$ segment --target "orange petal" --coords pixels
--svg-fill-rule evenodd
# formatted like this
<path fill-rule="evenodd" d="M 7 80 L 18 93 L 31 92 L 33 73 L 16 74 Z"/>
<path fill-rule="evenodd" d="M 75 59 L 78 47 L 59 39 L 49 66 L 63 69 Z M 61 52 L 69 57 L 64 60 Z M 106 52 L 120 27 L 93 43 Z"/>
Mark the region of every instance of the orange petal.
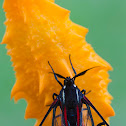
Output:
<path fill-rule="evenodd" d="M 53 101 L 52 96 L 53 92 L 58 93 L 61 89 L 60 85 L 57 83 L 52 74 L 48 74 L 51 70 L 48 64 L 48 60 L 50 62 L 56 72 L 64 76 L 73 76 L 74 74 L 72 70 L 70 65 L 68 56 L 71 54 L 71 58 L 74 66 L 77 72 L 78 73 L 88 68 L 96 66 L 103 66 L 96 69 L 91 70 L 84 76 L 76 79 L 76 85 L 81 89 L 91 90 L 87 97 L 88 97 L 102 115 L 108 122 L 108 117 L 113 116 L 114 112 L 110 105 L 112 97 L 107 90 L 107 86 L 110 80 L 109 79 L 108 70 L 112 69 L 110 65 L 95 53 L 92 47 L 85 40 L 86 33 L 88 32 L 88 29 L 74 23 L 69 19 L 69 11 L 55 4 L 53 0 L 4 0 L 4 9 L 6 13 L 6 17 L 7 19 L 5 23 L 6 27 L 6 32 L 2 42 L 3 44 L 7 44 L 8 53 L 11 57 L 11 61 L 13 62 L 13 66 L 16 73 L 16 82 L 12 90 L 11 97 L 14 97 L 16 101 L 22 98 L 26 99 L 28 104 L 26 111 L 25 118 L 37 118 L 36 126 L 38 126 L 45 114 L 48 108 L 45 105 L 49 104 Z M 95 124 L 102 122 L 95 112 L 92 111 Z M 52 114 L 50 114 L 45 123 L 45 125 L 51 125 Z"/>

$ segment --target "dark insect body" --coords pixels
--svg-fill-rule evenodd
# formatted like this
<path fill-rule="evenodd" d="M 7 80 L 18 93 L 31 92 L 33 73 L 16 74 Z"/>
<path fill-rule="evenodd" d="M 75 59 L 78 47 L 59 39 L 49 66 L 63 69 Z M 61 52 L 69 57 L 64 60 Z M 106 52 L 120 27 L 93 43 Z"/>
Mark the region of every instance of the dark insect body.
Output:
<path fill-rule="evenodd" d="M 87 94 L 85 90 L 80 91 L 80 89 L 75 85 L 74 80 L 78 77 L 85 74 L 87 71 L 93 68 L 95 68 L 98 66 L 90 68 L 78 74 L 76 72 L 73 66 L 71 60 L 69 55 L 69 57 L 70 63 L 75 74 L 76 75 L 72 78 L 68 77 L 63 77 L 62 75 L 55 73 L 52 67 L 49 62 L 48 62 L 53 72 L 54 76 L 57 81 L 62 87 L 61 91 L 60 92 L 58 96 L 55 92 L 53 95 L 53 96 L 54 101 L 50 106 L 50 107 L 47 112 L 45 116 L 39 126 L 42 126 L 46 118 L 52 109 L 53 109 L 53 113 L 52 126 L 59 126 L 57 120 L 55 120 L 59 117 L 61 117 L 62 123 L 61 121 L 61 126 L 88 126 L 82 121 L 86 118 L 83 118 L 83 114 L 82 113 L 87 110 L 88 116 L 87 114 L 87 119 L 90 118 L 91 125 L 94 126 L 94 123 L 90 108 L 91 106 L 94 110 L 99 116 L 102 120 L 103 122 L 100 123 L 96 126 L 100 126 L 104 125 L 109 126 L 109 125 L 102 116 L 97 110 L 94 106 L 88 99 L 85 95 Z M 59 105 L 62 113 L 57 116 L 56 115 L 56 110 Z M 64 85 L 59 81 L 57 77 L 65 79 L 64 80 Z M 83 103 L 86 107 L 86 109 L 83 109 Z M 56 98 L 54 98 L 55 97 L 56 95 Z"/>

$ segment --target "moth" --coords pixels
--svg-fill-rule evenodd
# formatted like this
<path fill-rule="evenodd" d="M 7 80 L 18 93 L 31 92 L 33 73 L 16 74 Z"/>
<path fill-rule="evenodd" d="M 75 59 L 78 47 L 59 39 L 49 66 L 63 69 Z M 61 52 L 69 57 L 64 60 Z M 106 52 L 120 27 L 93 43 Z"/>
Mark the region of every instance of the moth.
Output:
<path fill-rule="evenodd" d="M 94 68 L 99 67 L 97 66 L 93 67 L 83 71 L 78 74 L 76 72 L 72 64 L 71 59 L 69 54 L 69 58 L 71 66 L 75 75 L 75 76 L 71 78 L 72 77 L 65 77 L 57 73 L 55 73 L 48 60 L 48 63 L 50 66 L 53 72 L 54 76 L 56 80 L 61 86 L 62 88 L 59 94 L 54 93 L 53 96 L 54 101 L 53 102 L 50 106 L 46 114 L 41 122 L 39 126 L 42 126 L 45 120 L 52 109 L 53 109 L 53 115 L 52 122 L 52 126 L 60 126 L 58 125 L 65 126 L 87 126 L 88 119 L 90 119 L 90 124 L 93 126 L 94 126 L 94 121 L 92 116 L 90 106 L 96 112 L 103 122 L 102 122 L 96 125 L 99 126 L 100 126 L 104 125 L 109 126 L 109 125 L 102 116 L 99 112 L 90 101 L 86 96 L 86 91 L 84 88 L 82 91 L 76 86 L 74 82 L 76 78 L 83 75 L 88 71 Z M 56 110 L 59 106 L 60 108 L 61 113 L 57 115 L 56 114 Z M 59 81 L 57 77 L 64 79 L 64 85 Z M 59 124 L 57 120 L 59 119 L 57 118 L 61 118 L 61 123 Z M 83 116 L 83 112 L 86 112 L 85 116 Z"/>

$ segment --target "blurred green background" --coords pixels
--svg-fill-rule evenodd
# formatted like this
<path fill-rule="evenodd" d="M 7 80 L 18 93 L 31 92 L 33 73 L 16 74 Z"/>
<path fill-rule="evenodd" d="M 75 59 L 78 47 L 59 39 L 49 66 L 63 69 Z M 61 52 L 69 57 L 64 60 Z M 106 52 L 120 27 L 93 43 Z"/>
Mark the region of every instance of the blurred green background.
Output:
<path fill-rule="evenodd" d="M 114 108 L 116 115 L 110 118 L 110 126 L 125 126 L 126 124 L 125 120 L 126 106 L 126 94 L 125 90 L 126 86 L 125 82 L 126 58 L 126 0 L 56 0 L 56 3 L 65 8 L 70 9 L 71 13 L 70 17 L 72 21 L 85 27 L 89 29 L 89 33 L 88 33 L 86 38 L 87 42 L 91 44 L 96 52 L 113 66 L 114 71 L 110 72 L 110 77 L 112 80 L 108 87 L 109 93 L 115 98 L 112 102 L 112 107 Z M 35 119 L 24 120 L 24 115 L 26 106 L 26 102 L 24 100 L 20 100 L 17 104 L 14 104 L 14 100 L 10 101 L 10 96 L 11 90 L 15 82 L 15 77 L 13 69 L 11 66 L 10 57 L 6 55 L 7 50 L 5 49 L 5 45 L 0 45 L 0 126 L 33 126 L 35 122 Z M 5 20 L 5 16 L 2 8 L 3 0 L 0 0 L 0 40 L 1 42 L 5 31 L 5 25 L 3 24 Z"/>

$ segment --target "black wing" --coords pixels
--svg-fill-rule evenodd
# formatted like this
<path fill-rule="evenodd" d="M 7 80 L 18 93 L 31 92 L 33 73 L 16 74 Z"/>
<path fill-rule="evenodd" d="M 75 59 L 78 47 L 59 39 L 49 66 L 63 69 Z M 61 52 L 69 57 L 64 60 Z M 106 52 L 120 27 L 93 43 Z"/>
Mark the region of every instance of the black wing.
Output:
<path fill-rule="evenodd" d="M 81 119 L 83 120 L 80 121 L 82 126 L 88 126 L 89 125 L 94 126 L 94 123 L 92 115 L 90 108 L 91 107 L 87 104 L 83 104 L 82 109 L 82 115 L 81 113 L 82 118 Z"/>
<path fill-rule="evenodd" d="M 96 126 L 98 126 L 107 124 L 106 125 L 108 126 L 109 126 L 109 125 L 98 111 L 94 106 L 88 99 L 85 95 L 82 99 L 82 101 L 83 103 L 88 105 L 92 107 L 94 110 L 99 116 L 99 117 L 104 121 Z"/>
<path fill-rule="evenodd" d="M 43 126 L 42 125 L 50 112 L 53 108 L 58 106 L 59 100 L 60 99 L 56 98 L 53 103 L 52 103 L 45 116 L 39 126 Z"/>

